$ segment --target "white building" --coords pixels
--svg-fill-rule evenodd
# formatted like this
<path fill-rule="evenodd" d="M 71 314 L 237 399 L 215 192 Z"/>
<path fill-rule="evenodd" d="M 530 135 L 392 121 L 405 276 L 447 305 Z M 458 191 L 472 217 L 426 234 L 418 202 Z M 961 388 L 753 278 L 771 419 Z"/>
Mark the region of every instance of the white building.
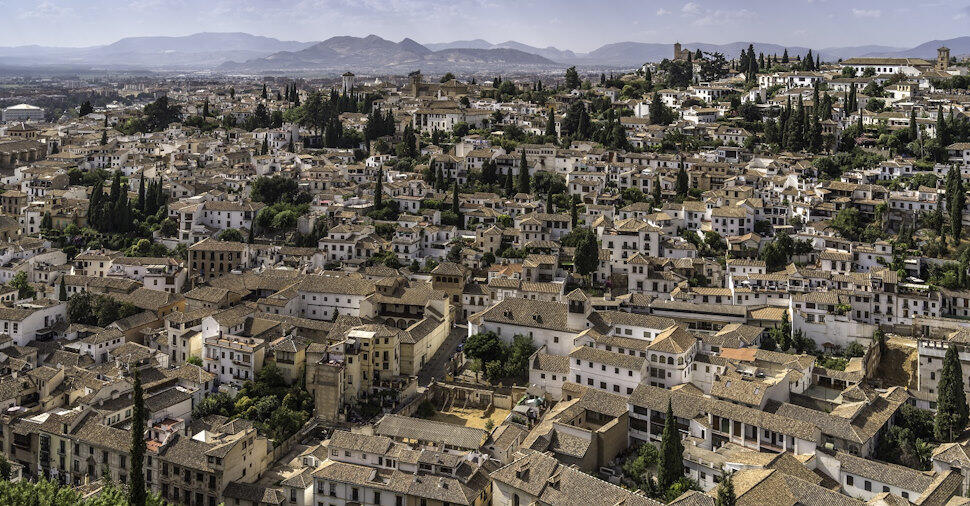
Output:
<path fill-rule="evenodd" d="M 19 104 L 3 109 L 2 114 L 2 122 L 17 122 L 30 121 L 43 122 L 45 118 L 45 109 L 27 104 Z"/>

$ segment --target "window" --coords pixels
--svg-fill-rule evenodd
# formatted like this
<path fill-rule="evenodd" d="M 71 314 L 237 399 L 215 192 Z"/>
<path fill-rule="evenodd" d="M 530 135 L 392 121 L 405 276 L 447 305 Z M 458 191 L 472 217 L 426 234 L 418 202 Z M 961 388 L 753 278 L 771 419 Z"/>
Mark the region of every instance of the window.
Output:
<path fill-rule="evenodd" d="M 846 478 L 846 485 L 851 486 L 855 485 L 854 484 L 854 477 L 850 475 L 847 475 Z"/>
<path fill-rule="evenodd" d="M 868 480 L 867 479 L 864 483 L 864 489 L 867 491 L 871 491 L 872 485 L 870 481 Z"/>

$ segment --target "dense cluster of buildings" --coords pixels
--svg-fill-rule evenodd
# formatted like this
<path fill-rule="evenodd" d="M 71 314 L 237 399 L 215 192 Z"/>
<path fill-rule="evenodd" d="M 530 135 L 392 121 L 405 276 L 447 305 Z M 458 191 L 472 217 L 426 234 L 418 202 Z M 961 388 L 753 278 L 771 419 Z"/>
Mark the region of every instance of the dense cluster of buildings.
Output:
<path fill-rule="evenodd" d="M 958 346 L 965 378 L 970 372 L 970 297 L 965 263 L 945 248 L 924 255 L 940 238 L 925 220 L 945 214 L 970 225 L 967 209 L 952 213 L 947 174 L 970 177 L 970 145 L 965 138 L 943 146 L 946 157 L 931 162 L 879 144 L 878 137 L 913 130 L 918 144 L 938 138 L 939 117 L 951 125 L 970 124 L 970 94 L 941 85 L 968 70 L 942 47 L 936 62 L 913 58 L 854 58 L 808 71 L 764 69 L 752 81 L 729 65 L 718 80 L 646 93 L 608 84 L 643 79 L 643 71 L 573 89 L 547 87 L 542 103 L 496 93 L 490 82 L 425 81 L 418 71 L 401 80 L 343 75 L 332 92 L 360 97 L 393 119 L 393 132 L 351 148 L 326 148 L 320 130 L 288 111 L 307 101 L 320 83 L 284 80 L 192 83 L 176 79 L 104 85 L 162 95 L 181 108 L 182 119 L 150 132 L 131 131 L 146 105 L 100 107 L 85 116 L 44 123 L 44 110 L 24 104 L 3 109 L 0 139 L 0 451 L 24 480 L 45 477 L 88 490 L 102 478 L 127 483 L 135 371 L 145 388 L 146 485 L 168 501 L 191 505 L 473 505 L 660 504 L 623 477 L 622 463 L 641 444 L 660 444 L 669 408 L 684 445 L 684 473 L 698 485 L 671 504 L 713 506 L 719 483 L 730 474 L 739 504 L 963 504 L 970 489 L 970 441 L 934 446 L 923 471 L 879 460 L 879 446 L 908 406 L 935 411 L 945 351 Z M 196 414 L 209 396 L 238 396 L 270 366 L 287 385 L 308 391 L 314 407 L 306 424 L 285 441 L 271 438 L 243 415 Z M 492 333 L 507 346 L 522 335 L 534 344 L 525 381 L 510 388 L 470 382 L 459 340 Z M 829 146 L 823 153 L 791 152 L 766 146 L 763 127 L 793 102 L 812 108 L 821 88 L 832 110 L 820 126 Z M 166 202 L 156 216 L 140 216 L 126 237 L 110 236 L 91 215 L 92 199 L 104 199 L 117 172 L 131 201 L 141 205 L 158 184 Z M 458 390 L 463 404 L 511 398 L 508 418 L 481 428 L 416 417 L 419 406 L 450 407 Z M 571 137 L 569 110 L 605 106 L 594 121 L 617 121 L 625 149 Z M 832 154 L 847 131 L 870 157 L 827 178 L 816 161 Z M 269 180 L 289 182 L 296 191 L 274 203 L 254 196 L 253 188 Z M 369 113 L 344 111 L 337 118 L 343 131 L 367 132 Z M 904 382 L 880 375 L 883 362 L 905 357 Z M 269 111 L 282 113 L 276 126 L 245 129 L 246 120 Z M 877 227 L 878 239 L 863 239 L 844 224 L 850 210 L 858 228 Z M 673 61 L 702 70 L 689 49 L 676 46 Z M 737 121 L 738 103 L 758 109 L 757 122 Z M 596 242 L 586 259 L 576 239 L 586 233 Z M 673 120 L 654 121 L 659 99 Z M 514 87 L 541 92 L 542 86 L 522 79 Z"/>

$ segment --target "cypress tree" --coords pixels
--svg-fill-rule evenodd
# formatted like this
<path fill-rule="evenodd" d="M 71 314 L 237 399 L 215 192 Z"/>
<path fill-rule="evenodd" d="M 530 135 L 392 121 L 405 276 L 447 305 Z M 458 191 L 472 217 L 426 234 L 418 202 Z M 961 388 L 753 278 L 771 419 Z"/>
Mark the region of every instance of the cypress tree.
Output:
<path fill-rule="evenodd" d="M 785 48 L 782 56 L 781 63 L 786 64 L 790 62 L 788 53 L 787 48 Z"/>
<path fill-rule="evenodd" d="M 943 368 L 939 382 L 937 411 L 934 418 L 934 434 L 938 441 L 953 442 L 963 431 L 966 426 L 968 417 L 968 409 L 964 389 L 961 364 L 956 346 L 952 345 L 948 347 L 943 362 Z"/>
<path fill-rule="evenodd" d="M 459 195 L 458 182 L 456 178 L 453 184 L 452 203 L 452 211 L 455 215 L 460 216 L 460 199 Z"/>
<path fill-rule="evenodd" d="M 511 197 L 515 193 L 513 176 L 512 173 L 512 167 L 509 167 L 507 174 L 506 172 L 505 188 L 506 196 Z"/>
<path fill-rule="evenodd" d="M 139 186 L 138 205 L 138 209 L 144 213 L 146 209 L 145 205 L 146 191 L 146 181 L 144 169 L 141 174 Z"/>
<path fill-rule="evenodd" d="M 261 98 L 266 99 L 267 99 L 267 88 L 265 84 L 264 83 L 262 87 Z"/>
<path fill-rule="evenodd" d="M 546 213 L 552 214 L 554 211 L 553 195 L 551 191 L 547 192 L 546 209 Z"/>
<path fill-rule="evenodd" d="M 571 205 L 570 211 L 571 217 L 571 226 L 574 230 L 578 225 L 578 219 L 579 195 L 573 194 L 570 199 Z"/>
<path fill-rule="evenodd" d="M 60 279 L 59 294 L 58 301 L 66 301 L 68 298 L 66 288 L 64 275 L 62 275 Z"/>
<path fill-rule="evenodd" d="M 962 215 L 966 198 L 959 169 L 955 167 L 951 167 L 950 172 L 954 174 L 953 181 L 953 194 L 948 196 L 950 207 L 951 235 L 954 241 L 954 245 L 959 245 L 962 233 Z"/>
<path fill-rule="evenodd" d="M 951 137 L 948 124 L 944 119 L 942 107 L 938 108 L 937 127 L 937 136 L 941 150 L 945 159 L 946 148 L 951 144 Z"/>
<path fill-rule="evenodd" d="M 550 108 L 548 112 L 548 117 L 545 132 L 545 136 L 555 138 L 557 137 L 555 125 L 555 108 Z"/>
<path fill-rule="evenodd" d="M 530 178 L 528 165 L 524 149 L 520 147 L 520 169 L 518 181 L 518 191 L 524 193 L 530 193 Z"/>
<path fill-rule="evenodd" d="M 146 444 L 144 436 L 145 430 L 144 426 L 145 412 L 142 386 L 139 371 L 135 369 L 134 377 L 133 406 L 130 455 L 131 465 L 131 479 L 129 487 L 129 506 L 146 506 L 146 493 L 144 479 L 143 465 L 146 448 Z"/>
<path fill-rule="evenodd" d="M 653 203 L 654 207 L 661 207 L 662 203 L 662 185 L 660 175 L 658 174 L 653 190 Z"/>
<path fill-rule="evenodd" d="M 377 179 L 375 184 L 374 199 L 374 209 L 380 209 L 383 204 L 383 167 L 378 169 Z"/>
<path fill-rule="evenodd" d="M 917 140 L 918 134 L 917 124 L 916 117 L 916 111 L 914 106 L 911 110 L 909 122 L 909 126 L 910 140 L 913 141 Z"/>
<path fill-rule="evenodd" d="M 101 215 L 101 205 L 104 197 L 103 190 L 103 183 L 99 180 L 94 185 L 89 199 L 88 220 L 92 227 L 99 228 Z"/>
<path fill-rule="evenodd" d="M 689 190 L 689 177 L 682 163 L 678 172 L 676 180 L 676 192 L 679 197 L 687 197 Z"/>
<path fill-rule="evenodd" d="M 437 176 L 435 181 L 438 189 L 443 191 L 447 187 L 446 184 L 445 177 L 442 166 L 439 166 Z"/>
<path fill-rule="evenodd" d="M 684 449 L 680 433 L 676 426 L 676 421 L 673 412 L 671 402 L 668 398 L 668 406 L 662 436 L 660 455 L 660 461 L 658 465 L 658 482 L 661 490 L 666 491 L 676 482 L 683 477 L 683 455 Z"/>

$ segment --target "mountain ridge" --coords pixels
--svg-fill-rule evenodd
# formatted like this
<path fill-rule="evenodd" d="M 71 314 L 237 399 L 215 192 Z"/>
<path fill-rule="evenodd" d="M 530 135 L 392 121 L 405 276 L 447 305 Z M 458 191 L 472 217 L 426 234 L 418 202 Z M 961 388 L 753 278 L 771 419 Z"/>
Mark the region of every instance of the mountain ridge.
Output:
<path fill-rule="evenodd" d="M 396 43 L 373 34 L 363 37 L 343 35 L 320 41 L 283 40 L 241 32 L 200 32 L 182 36 L 152 36 L 126 37 L 109 44 L 83 47 L 64 47 L 33 45 L 0 47 L 0 65 L 23 67 L 64 66 L 90 66 L 94 68 L 197 69 L 246 71 L 291 70 L 353 70 L 383 73 L 422 67 L 429 71 L 481 71 L 552 68 L 556 65 L 577 65 L 591 67 L 635 67 L 649 61 L 658 61 L 672 56 L 672 44 L 629 41 L 612 42 L 585 53 L 550 46 L 538 47 L 512 40 L 494 44 L 482 38 L 422 44 L 408 37 Z M 910 48 L 878 45 L 844 46 L 812 49 L 828 62 L 856 56 L 936 58 L 936 47 L 947 45 L 954 56 L 970 54 L 970 35 L 948 39 L 928 41 Z M 731 60 L 752 43 L 757 53 L 781 55 L 786 48 L 791 56 L 804 55 L 810 48 L 759 42 L 737 41 L 724 44 L 694 42 L 682 44 L 685 49 L 722 53 Z"/>

